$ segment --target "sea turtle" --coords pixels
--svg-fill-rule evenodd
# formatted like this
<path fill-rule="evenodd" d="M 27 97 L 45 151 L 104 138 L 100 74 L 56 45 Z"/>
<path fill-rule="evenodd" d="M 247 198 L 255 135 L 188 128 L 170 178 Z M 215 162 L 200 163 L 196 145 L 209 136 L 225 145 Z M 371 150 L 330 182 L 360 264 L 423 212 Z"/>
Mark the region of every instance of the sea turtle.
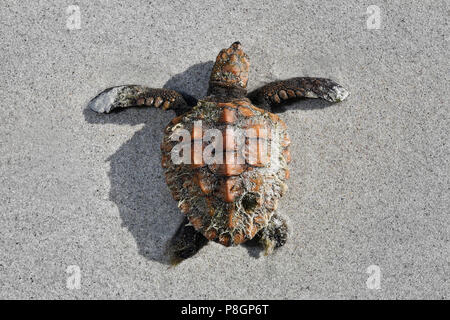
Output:
<path fill-rule="evenodd" d="M 161 146 L 162 162 L 167 184 L 185 217 L 169 244 L 168 250 L 171 262 L 175 264 L 193 255 L 211 239 L 225 246 L 235 246 L 250 240 L 260 244 L 267 254 L 286 243 L 289 228 L 284 217 L 276 210 L 278 201 L 288 188 L 285 183 L 289 176 L 288 165 L 291 159 L 289 148 L 290 141 L 285 123 L 272 111 L 280 111 L 283 104 L 302 98 L 321 98 L 331 102 L 340 102 L 348 96 L 348 91 L 332 80 L 322 78 L 300 77 L 270 83 L 248 94 L 246 90 L 249 72 L 249 58 L 239 42 L 234 42 L 229 48 L 221 50 L 211 72 L 207 96 L 197 101 L 190 96 L 168 89 L 155 89 L 137 85 L 118 86 L 104 90 L 88 104 L 91 109 L 100 113 L 107 113 L 117 108 L 153 106 L 165 110 L 174 110 L 177 116 L 167 125 Z"/>

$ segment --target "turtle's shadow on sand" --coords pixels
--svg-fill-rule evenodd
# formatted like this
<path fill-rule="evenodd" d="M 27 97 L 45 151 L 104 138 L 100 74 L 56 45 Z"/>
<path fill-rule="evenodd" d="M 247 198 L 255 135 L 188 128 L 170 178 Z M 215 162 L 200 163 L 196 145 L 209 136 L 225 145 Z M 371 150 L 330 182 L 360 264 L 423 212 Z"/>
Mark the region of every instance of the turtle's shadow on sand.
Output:
<path fill-rule="evenodd" d="M 92 124 L 145 125 L 126 142 L 112 155 L 107 160 L 110 164 L 108 175 L 110 183 L 109 199 L 117 205 L 122 221 L 122 225 L 128 229 L 135 239 L 140 254 L 146 258 L 167 265 L 166 246 L 182 221 L 183 217 L 165 182 L 164 173 L 160 163 L 160 144 L 162 140 L 164 128 L 175 115 L 173 111 L 166 112 L 153 108 L 129 108 L 124 112 L 120 111 L 107 114 L 98 114 L 85 107 L 84 115 L 87 122 Z M 213 61 L 193 65 L 185 71 L 170 78 L 163 87 L 172 89 L 189 94 L 197 98 L 204 96 L 207 90 L 209 75 L 213 65 Z M 261 250 L 253 241 L 243 244 L 252 258 L 259 258 Z M 327 107 L 328 103 L 324 102 L 315 102 L 311 102 L 295 108 L 304 109 Z M 99 88 L 100 91 L 106 88 Z"/>
<path fill-rule="evenodd" d="M 167 259 L 165 253 L 166 245 L 181 223 L 183 216 L 165 183 L 164 173 L 160 163 L 160 144 L 162 140 L 164 128 L 175 115 L 173 111 L 164 112 L 154 108 L 131 108 L 108 114 L 98 114 L 85 107 L 84 114 L 86 122 L 94 124 L 110 124 L 134 126 L 143 124 L 143 128 L 139 130 L 112 155 L 107 160 L 111 166 L 108 175 L 110 182 L 109 199 L 117 205 L 122 221 L 122 226 L 127 228 L 135 239 L 140 254 L 148 259 L 167 264 Z M 163 87 L 188 93 L 197 98 L 206 95 L 209 74 L 214 62 L 210 61 L 204 63 L 196 64 L 185 71 L 170 78 Z M 106 88 L 99 88 L 100 91 Z"/>

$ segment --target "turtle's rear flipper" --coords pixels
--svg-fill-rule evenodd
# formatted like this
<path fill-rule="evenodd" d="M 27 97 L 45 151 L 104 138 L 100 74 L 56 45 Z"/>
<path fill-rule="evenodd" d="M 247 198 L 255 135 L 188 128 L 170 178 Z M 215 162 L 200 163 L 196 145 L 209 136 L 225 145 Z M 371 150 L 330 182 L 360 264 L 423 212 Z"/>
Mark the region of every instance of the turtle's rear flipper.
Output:
<path fill-rule="evenodd" d="M 108 113 L 117 108 L 138 107 L 153 107 L 160 108 L 164 110 L 170 109 L 175 111 L 179 115 L 188 111 L 192 105 L 197 103 L 192 97 L 186 97 L 174 90 L 166 89 L 156 89 L 138 85 L 125 85 L 106 89 L 89 102 L 88 107 L 94 111 L 101 113 Z"/>
<path fill-rule="evenodd" d="M 275 249 L 281 247 L 286 243 L 289 233 L 288 225 L 284 217 L 282 217 L 279 213 L 275 213 L 272 217 L 268 224 L 268 226 L 258 232 L 254 239 L 260 243 L 264 250 L 264 254 L 267 255 L 271 254 Z"/>
<path fill-rule="evenodd" d="M 205 245 L 206 245 L 208 241 L 201 233 L 197 232 L 193 226 L 189 224 L 188 218 L 185 218 L 175 234 L 170 241 L 168 249 L 168 253 L 170 260 L 170 265 L 176 265 L 184 260 L 193 256 Z"/>
<path fill-rule="evenodd" d="M 255 105 L 268 110 L 273 110 L 285 103 L 294 101 L 303 98 L 320 98 L 330 102 L 338 102 L 342 101 L 348 97 L 349 93 L 347 90 L 332 80 L 323 78 L 298 77 L 286 80 L 273 82 L 266 85 L 249 93 L 248 96 Z"/>

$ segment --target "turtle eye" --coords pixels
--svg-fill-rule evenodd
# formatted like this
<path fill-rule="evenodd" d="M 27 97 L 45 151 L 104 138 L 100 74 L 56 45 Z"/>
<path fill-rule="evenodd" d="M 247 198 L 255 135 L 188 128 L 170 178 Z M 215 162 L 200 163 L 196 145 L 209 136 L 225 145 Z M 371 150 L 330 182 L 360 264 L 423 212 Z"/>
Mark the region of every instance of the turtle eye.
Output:
<path fill-rule="evenodd" d="M 259 201 L 260 195 L 256 193 L 255 193 L 250 192 L 245 194 L 241 201 L 241 203 L 244 209 L 247 213 L 250 213 L 254 211 L 258 205 Z"/>

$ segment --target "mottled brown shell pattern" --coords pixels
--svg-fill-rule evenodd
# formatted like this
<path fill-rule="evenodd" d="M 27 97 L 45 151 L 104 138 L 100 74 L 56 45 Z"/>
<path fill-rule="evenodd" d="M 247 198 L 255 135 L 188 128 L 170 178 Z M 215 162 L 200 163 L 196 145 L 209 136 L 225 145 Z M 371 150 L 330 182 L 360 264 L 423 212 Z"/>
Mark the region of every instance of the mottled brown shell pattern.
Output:
<path fill-rule="evenodd" d="M 165 170 L 166 182 L 181 211 L 187 216 L 191 224 L 208 239 L 215 241 L 227 246 L 240 244 L 254 237 L 256 233 L 267 225 L 277 207 L 278 200 L 287 189 L 285 182 L 289 177 L 289 171 L 287 166 L 290 161 L 289 146 L 290 142 L 284 122 L 276 115 L 253 106 L 248 99 L 244 98 L 224 103 L 202 100 L 189 112 L 172 120 L 166 128 L 161 148 L 162 152 L 162 165 Z M 207 164 L 203 162 L 200 155 L 192 152 L 192 164 L 174 164 L 171 159 L 171 150 L 179 141 L 172 141 L 171 137 L 177 129 L 185 129 L 191 132 L 191 143 L 202 137 L 202 132 L 196 132 L 194 121 L 202 120 L 202 130 L 214 128 L 222 132 L 224 139 L 224 153 L 234 148 L 227 138 L 229 128 L 240 129 L 253 128 L 256 135 L 247 139 L 266 139 L 269 146 L 269 157 L 264 158 L 258 149 L 247 148 L 247 152 L 257 161 L 232 164 Z"/>

